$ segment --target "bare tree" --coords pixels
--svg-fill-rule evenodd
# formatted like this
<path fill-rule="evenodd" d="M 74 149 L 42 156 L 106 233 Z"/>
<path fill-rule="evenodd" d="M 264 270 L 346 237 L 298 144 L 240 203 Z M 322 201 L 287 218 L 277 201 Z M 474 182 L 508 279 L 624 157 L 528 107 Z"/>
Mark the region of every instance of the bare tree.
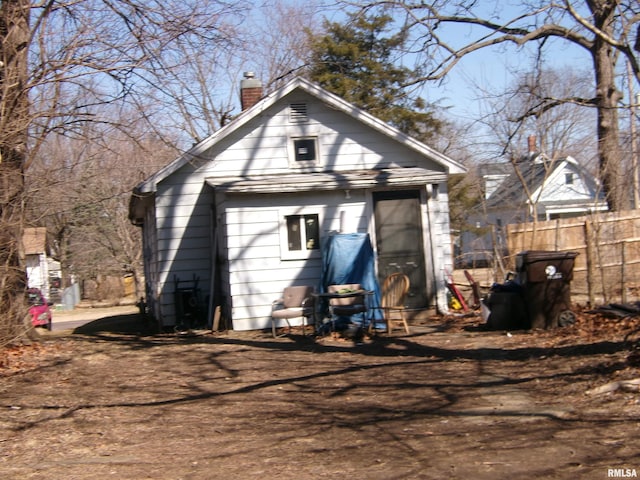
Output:
<path fill-rule="evenodd" d="M 181 65 L 185 45 L 191 45 L 196 50 L 205 44 L 213 50 L 228 43 L 229 17 L 238 23 L 243 10 L 241 3 L 228 0 L 182 0 L 178 1 L 138 0 L 2 0 L 0 7 L 0 229 L 0 340 L 8 340 L 21 322 L 24 304 L 21 299 L 25 281 L 23 263 L 20 252 L 25 201 L 24 176 L 52 134 L 73 138 L 85 138 L 87 122 L 101 124 L 127 131 L 127 125 L 121 125 L 112 117 L 101 117 L 100 106 L 118 104 L 139 97 L 153 85 L 162 90 L 164 73 Z"/>
<path fill-rule="evenodd" d="M 522 198 L 526 200 L 521 211 L 516 214 L 520 222 L 533 222 L 534 237 L 539 219 L 538 213 L 539 197 L 531 188 L 547 180 L 559 162 L 571 156 L 593 174 L 597 174 L 593 154 L 597 150 L 594 127 L 595 111 L 589 110 L 585 113 L 583 108 L 573 103 L 563 103 L 552 109 L 540 111 L 535 117 L 528 114 L 545 98 L 555 97 L 583 96 L 590 88 L 588 78 L 580 71 L 535 68 L 532 72 L 520 75 L 505 89 L 487 96 L 486 109 L 494 113 L 486 118 L 485 124 L 495 137 L 496 157 L 507 160 L 511 166 L 510 171 L 516 176 L 516 188 L 522 192 Z M 504 215 L 515 207 L 499 198 L 489 200 L 492 212 L 504 206 Z M 601 202 L 601 192 L 596 192 Z M 532 163 L 537 163 L 538 167 L 533 168 Z M 487 204 L 483 203 L 482 207 L 486 210 Z"/>
<path fill-rule="evenodd" d="M 103 106 L 101 115 L 103 119 L 113 118 L 112 123 L 118 123 L 118 129 L 106 123 L 86 123 L 81 138 L 71 138 L 54 133 L 48 137 L 26 175 L 27 216 L 26 221 L 29 226 L 46 226 L 52 241 L 52 254 L 60 261 L 63 271 L 63 284 L 69 285 L 68 276 L 72 274 L 81 279 L 96 279 L 101 276 L 120 276 L 125 273 L 133 275 L 139 295 L 143 294 L 140 230 L 128 221 L 128 207 L 130 192 L 136 183 L 172 160 L 179 153 L 148 131 L 146 123 L 135 110 L 124 111 L 114 106 Z M 120 127 L 128 125 L 126 134 Z"/>
<path fill-rule="evenodd" d="M 239 83 L 245 71 L 255 71 L 264 84 L 267 93 L 301 71 L 308 55 L 308 31 L 314 31 L 319 25 L 319 13 L 323 7 L 321 0 L 293 4 L 284 0 L 267 0 L 227 15 L 226 20 L 220 27 L 220 35 L 215 48 L 207 43 L 195 43 L 189 39 L 178 39 L 174 46 L 173 62 L 165 62 L 162 67 L 145 76 L 148 88 L 141 88 L 129 95 L 129 101 L 136 103 L 156 135 L 160 138 L 170 135 L 169 144 L 180 134 L 182 142 L 178 146 L 185 149 L 198 142 L 229 122 L 239 111 L 238 99 Z"/>
<path fill-rule="evenodd" d="M 537 115 L 528 115 L 545 99 L 553 96 L 566 98 L 571 95 L 584 96 L 591 88 L 584 72 L 568 70 L 536 69 L 531 72 L 518 75 L 507 88 L 499 91 L 486 91 L 485 96 L 485 110 L 492 113 L 482 120 L 494 137 L 495 157 L 520 158 L 528 154 L 528 136 L 536 136 L 538 151 L 544 152 L 551 160 L 562 156 L 571 155 L 586 166 L 593 166 L 593 153 L 596 149 L 594 122 L 596 113 L 588 111 L 586 116 L 582 107 L 573 103 L 563 103 L 552 109 L 539 111 Z"/>
<path fill-rule="evenodd" d="M 405 14 L 404 27 L 414 35 L 416 50 L 425 69 L 422 81 L 443 79 L 464 57 L 482 49 L 515 45 L 518 49 L 530 44 L 545 49 L 547 44 L 562 45 L 563 41 L 584 51 L 592 61 L 595 93 L 587 98 L 575 96 L 562 98 L 554 96 L 542 99 L 528 114 L 535 115 L 566 102 L 597 108 L 597 124 L 599 171 L 609 205 L 612 210 L 627 208 L 630 202 L 622 185 L 624 174 L 621 170 L 621 156 L 619 144 L 618 108 L 621 96 L 616 83 L 616 70 L 621 59 L 629 61 L 636 81 L 640 80 L 639 52 L 640 4 L 634 0 L 586 0 L 579 2 L 568 0 L 557 2 L 534 0 L 519 2 L 517 7 L 497 1 L 493 4 L 471 0 L 446 1 L 442 0 L 419 1 L 407 0 L 357 2 L 357 7 L 365 10 L 373 8 L 397 9 Z"/>
<path fill-rule="evenodd" d="M 25 94 L 28 78 L 27 60 L 29 37 L 29 0 L 3 0 L 0 4 L 0 259 L 0 342 L 8 341 L 21 333 L 21 318 L 24 311 L 24 301 L 22 295 L 26 280 L 23 272 L 20 251 L 21 245 L 23 210 L 23 166 L 27 157 L 28 98 Z"/>
<path fill-rule="evenodd" d="M 255 45 L 247 60 L 256 65 L 266 85 L 267 91 L 277 88 L 286 82 L 291 76 L 300 75 L 306 66 L 311 52 L 311 36 L 318 33 L 322 27 L 320 12 L 323 7 L 320 1 L 316 0 L 297 4 L 292 4 L 283 0 L 275 0 L 274 5 L 269 5 L 261 10 L 260 21 L 256 26 L 254 36 Z"/>

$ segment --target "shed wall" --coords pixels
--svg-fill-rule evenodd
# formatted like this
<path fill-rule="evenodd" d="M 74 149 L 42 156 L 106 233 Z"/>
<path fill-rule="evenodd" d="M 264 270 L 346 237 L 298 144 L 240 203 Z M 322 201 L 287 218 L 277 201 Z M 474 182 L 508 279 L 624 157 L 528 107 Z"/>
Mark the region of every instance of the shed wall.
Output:
<path fill-rule="evenodd" d="M 155 255 L 158 298 L 158 308 L 163 325 L 173 325 L 175 321 L 175 301 L 176 279 L 183 286 L 190 286 L 181 282 L 192 281 L 199 291 L 199 299 L 201 312 L 206 315 L 211 278 L 211 233 L 212 229 L 211 216 L 213 201 L 212 191 L 204 183 L 202 176 L 197 171 L 187 175 L 183 172 L 179 175 L 169 177 L 167 181 L 158 186 L 158 192 L 156 198 L 156 250 Z M 181 185 L 175 185 L 182 180 L 187 180 Z M 200 182 L 195 181 L 200 177 Z"/>
<path fill-rule="evenodd" d="M 364 190 L 351 191 L 348 199 L 344 190 L 302 194 L 225 194 L 213 191 L 205 182 L 205 178 L 313 171 L 346 171 L 394 167 L 421 167 L 443 173 L 443 166 L 420 155 L 398 142 L 369 128 L 350 116 L 329 108 L 314 97 L 300 91 L 277 103 L 265 113 L 257 116 L 200 156 L 168 176 L 156 186 L 153 235 L 146 233 L 146 245 L 153 245 L 154 251 L 144 253 L 154 265 L 149 270 L 150 289 L 156 293 L 157 301 L 153 311 L 165 326 L 175 324 L 174 297 L 174 279 L 198 278 L 204 311 L 211 288 L 212 245 L 211 238 L 215 236 L 222 263 L 219 289 L 228 301 L 235 329 L 265 328 L 265 319 L 269 320 L 271 302 L 280 295 L 285 286 L 293 284 L 316 284 L 320 277 L 321 261 L 319 256 L 303 260 L 282 260 L 280 254 L 280 234 L 276 227 L 284 209 L 314 207 L 322 214 L 322 235 L 335 231 L 372 233 L 370 203 Z M 451 258 L 445 185 L 441 184 L 439 199 L 430 202 L 428 211 L 423 212 L 425 229 L 430 225 L 434 227 L 429 233 L 429 241 L 436 251 L 426 253 L 434 256 L 434 267 L 439 277 Z M 318 138 L 319 164 L 312 168 L 291 167 L 292 137 L 313 136 Z M 295 102 L 307 102 L 308 122 L 302 123 L 291 122 L 288 105 Z"/>
<path fill-rule="evenodd" d="M 351 198 L 347 200 L 343 191 L 289 195 L 229 195 L 224 206 L 225 217 L 230 299 L 232 304 L 233 329 L 242 330 L 265 328 L 269 323 L 272 302 L 280 297 L 285 287 L 293 285 L 309 285 L 318 288 L 322 270 L 321 249 L 324 240 L 333 232 L 339 232 L 342 224 L 343 233 L 368 232 L 369 228 L 367 194 L 364 190 L 349 193 Z M 320 249 L 313 251 L 308 258 L 293 260 L 283 259 L 281 248 L 283 231 L 280 227 L 285 216 L 294 213 L 318 213 L 321 227 L 321 242 Z"/>

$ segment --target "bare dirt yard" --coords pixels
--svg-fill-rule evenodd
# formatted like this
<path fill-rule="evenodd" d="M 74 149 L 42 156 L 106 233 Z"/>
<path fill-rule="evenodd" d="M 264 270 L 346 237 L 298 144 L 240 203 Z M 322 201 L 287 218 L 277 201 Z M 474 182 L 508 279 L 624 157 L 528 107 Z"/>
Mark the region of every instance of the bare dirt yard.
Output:
<path fill-rule="evenodd" d="M 640 327 L 638 318 L 612 319 L 580 312 L 577 324 L 551 332 L 484 332 L 477 316 L 434 317 L 415 322 L 411 334 L 397 333 L 366 338 L 362 344 L 340 339 L 303 336 L 298 332 L 274 340 L 268 332 L 194 332 L 193 336 L 153 332 L 137 314 L 106 316 L 72 332 L 42 334 L 42 340 L 30 346 L 5 348 L 0 356 L 0 479 L 346 479 L 587 479 L 624 478 L 640 475 L 640 395 L 628 381 L 640 377 L 636 335 L 626 336 Z"/>

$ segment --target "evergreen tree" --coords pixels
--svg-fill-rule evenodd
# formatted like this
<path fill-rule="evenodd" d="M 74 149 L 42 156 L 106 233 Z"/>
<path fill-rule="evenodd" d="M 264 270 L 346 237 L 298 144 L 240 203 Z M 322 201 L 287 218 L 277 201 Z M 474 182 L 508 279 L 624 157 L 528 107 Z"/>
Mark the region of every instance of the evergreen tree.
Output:
<path fill-rule="evenodd" d="M 388 15 L 368 16 L 357 16 L 353 15 L 346 24 L 325 22 L 325 34 L 311 37 L 311 51 L 308 78 L 360 108 L 419 140 L 430 141 L 443 125 L 428 109 L 428 105 L 421 97 L 412 95 L 409 86 L 419 73 L 398 64 L 395 54 L 401 50 L 406 41 L 406 36 L 401 33 L 388 37 L 384 36 L 393 19 Z"/>

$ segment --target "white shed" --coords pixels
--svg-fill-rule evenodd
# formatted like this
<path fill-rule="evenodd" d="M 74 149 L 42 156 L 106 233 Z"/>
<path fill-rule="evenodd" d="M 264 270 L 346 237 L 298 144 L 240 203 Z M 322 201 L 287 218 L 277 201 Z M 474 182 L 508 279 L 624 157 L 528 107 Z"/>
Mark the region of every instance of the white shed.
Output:
<path fill-rule="evenodd" d="M 25 257 L 27 284 L 28 288 L 36 288 L 42 291 L 43 295 L 49 299 L 49 261 L 47 245 L 47 232 L 45 227 L 26 227 L 23 233 L 23 249 Z"/>
<path fill-rule="evenodd" d="M 216 305 L 220 307 L 236 331 L 269 328 L 272 301 L 280 296 L 285 286 L 318 284 L 322 271 L 321 253 L 323 243 L 332 233 L 369 233 L 376 256 L 378 276 L 380 280 L 393 271 L 407 272 L 411 280 L 409 307 L 446 309 L 445 270 L 453 268 L 448 214 L 447 175 L 466 171 L 463 166 L 305 79 L 297 78 L 263 98 L 259 82 L 252 78 L 243 80 L 243 103 L 252 96 L 259 98 L 231 122 L 137 186 L 131 194 L 130 219 L 142 227 L 147 301 L 151 314 L 165 326 L 175 325 L 177 315 L 196 313 L 210 322 Z"/>

